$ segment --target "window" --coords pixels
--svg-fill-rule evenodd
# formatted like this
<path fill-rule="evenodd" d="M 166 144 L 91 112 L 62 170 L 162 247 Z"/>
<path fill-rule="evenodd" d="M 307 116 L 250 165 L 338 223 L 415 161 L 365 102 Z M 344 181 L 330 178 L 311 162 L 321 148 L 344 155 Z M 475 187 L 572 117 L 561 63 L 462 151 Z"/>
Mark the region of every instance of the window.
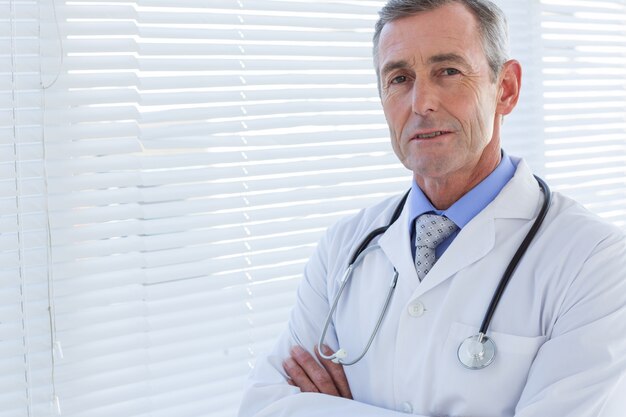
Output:
<path fill-rule="evenodd" d="M 371 35 L 381 1 L 336 0 L 110 1 L 69 1 L 0 0 L 2 79 L 0 86 L 0 181 L 1 307 L 0 348 L 4 354 L 0 416 L 185 416 L 233 416 L 244 380 L 257 355 L 270 347 L 288 316 L 303 266 L 325 228 L 340 218 L 410 187 L 410 175 L 392 154 L 371 62 Z M 624 120 L 626 71 L 624 63 L 626 2 L 498 1 L 510 18 L 512 53 L 524 66 L 523 96 L 514 114 L 506 119 L 503 143 L 508 153 L 523 156 L 552 186 L 574 196 L 610 221 L 624 226 L 626 124 Z"/>
<path fill-rule="evenodd" d="M 623 29 L 626 18 L 626 1 L 595 2 L 581 1 L 543 0 L 541 5 L 542 63 L 545 156 L 547 178 L 557 189 L 584 203 L 588 208 L 622 227 L 626 225 L 626 105 L 626 60 L 623 55 L 626 50 L 626 34 Z"/>

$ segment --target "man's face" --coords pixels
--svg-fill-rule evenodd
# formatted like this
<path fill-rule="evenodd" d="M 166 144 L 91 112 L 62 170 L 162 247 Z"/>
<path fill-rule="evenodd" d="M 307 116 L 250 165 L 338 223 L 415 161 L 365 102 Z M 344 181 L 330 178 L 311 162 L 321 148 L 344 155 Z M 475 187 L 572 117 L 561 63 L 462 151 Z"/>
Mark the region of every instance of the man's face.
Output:
<path fill-rule="evenodd" d="M 494 127 L 499 90 L 497 81 L 495 82 L 483 49 L 477 24 L 473 15 L 462 4 L 452 3 L 437 9 L 386 23 L 380 35 L 378 62 L 380 78 L 382 104 L 390 131 L 393 149 L 402 163 L 413 172 L 419 185 L 430 179 L 446 181 L 451 178 L 465 178 L 484 175 L 481 171 L 488 170 L 481 158 L 483 151 L 499 153 L 499 133 Z"/>

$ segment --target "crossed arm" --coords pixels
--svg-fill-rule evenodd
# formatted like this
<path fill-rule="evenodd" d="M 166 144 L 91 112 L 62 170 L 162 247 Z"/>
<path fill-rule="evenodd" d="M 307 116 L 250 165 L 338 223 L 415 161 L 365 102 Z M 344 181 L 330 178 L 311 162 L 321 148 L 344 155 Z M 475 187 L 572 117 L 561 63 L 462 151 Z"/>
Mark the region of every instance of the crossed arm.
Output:
<path fill-rule="evenodd" d="M 530 368 L 527 383 L 514 411 L 515 417 L 560 416 L 593 416 L 612 417 L 623 416 L 626 388 L 626 346 L 624 336 L 626 332 L 626 310 L 623 299 L 626 289 L 626 247 L 623 239 L 612 237 L 604 240 L 585 260 L 561 302 L 561 315 L 552 330 L 550 339 L 541 347 Z M 299 292 L 300 303 L 295 308 L 290 321 L 289 330 L 284 333 L 272 354 L 260 360 L 246 390 L 239 416 L 305 417 L 332 416 L 397 416 L 402 415 L 391 406 L 374 405 L 358 399 L 352 400 L 351 390 L 342 366 L 320 358 L 314 350 L 310 353 L 305 350 L 314 344 L 321 331 L 321 323 L 310 318 L 324 317 L 328 307 L 324 277 L 327 267 L 309 268 Z M 487 407 L 472 415 L 492 415 Z M 421 415 L 437 415 L 432 410 Z M 336 346 L 337 341 L 329 337 Z M 464 409 L 458 415 L 466 414 Z"/>
<path fill-rule="evenodd" d="M 344 398 L 348 399 L 352 399 L 350 388 L 342 365 L 322 358 L 319 354 L 316 346 L 314 350 L 319 364 L 309 352 L 299 346 L 294 346 L 289 353 L 292 355 L 283 362 L 283 367 L 290 379 L 287 382 L 291 385 L 300 388 L 301 392 L 305 392 L 320 393 Z M 328 355 L 333 352 L 327 346 L 323 346 L 324 354 Z"/>

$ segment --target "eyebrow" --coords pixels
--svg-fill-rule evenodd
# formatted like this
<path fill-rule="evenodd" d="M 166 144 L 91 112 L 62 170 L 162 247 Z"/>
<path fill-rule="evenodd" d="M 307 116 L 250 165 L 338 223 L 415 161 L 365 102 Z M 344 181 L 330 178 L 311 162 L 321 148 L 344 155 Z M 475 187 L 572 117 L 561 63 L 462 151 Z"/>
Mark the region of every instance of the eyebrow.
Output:
<path fill-rule="evenodd" d="M 381 76 L 383 77 L 388 73 L 396 69 L 403 68 L 407 68 L 411 65 L 405 60 L 399 60 L 397 61 L 392 61 L 385 64 L 381 70 Z"/>
<path fill-rule="evenodd" d="M 437 63 L 448 62 L 457 63 L 465 66 L 469 66 L 468 61 L 460 55 L 453 53 L 446 53 L 444 54 L 440 54 L 429 57 L 428 64 L 433 64 Z"/>
<path fill-rule="evenodd" d="M 446 53 L 434 55 L 428 58 L 427 64 L 431 65 L 433 64 L 446 62 L 455 63 L 468 67 L 470 66 L 467 60 L 460 55 L 453 53 Z M 381 76 L 384 77 L 388 73 L 396 69 L 406 68 L 410 67 L 408 61 L 404 60 L 398 60 L 389 62 L 384 65 L 381 70 Z"/>

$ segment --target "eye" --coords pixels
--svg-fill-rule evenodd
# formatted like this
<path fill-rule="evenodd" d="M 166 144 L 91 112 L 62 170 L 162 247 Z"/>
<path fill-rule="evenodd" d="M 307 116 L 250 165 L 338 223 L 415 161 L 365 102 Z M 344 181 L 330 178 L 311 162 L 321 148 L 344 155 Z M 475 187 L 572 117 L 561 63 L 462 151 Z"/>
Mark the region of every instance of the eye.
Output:
<path fill-rule="evenodd" d="M 445 68 L 442 72 L 442 74 L 448 76 L 452 76 L 457 75 L 461 73 L 460 71 L 454 68 Z"/>
<path fill-rule="evenodd" d="M 399 76 L 397 76 L 391 79 L 390 83 L 393 84 L 399 84 L 404 83 L 407 79 L 407 77 L 403 75 Z"/>

